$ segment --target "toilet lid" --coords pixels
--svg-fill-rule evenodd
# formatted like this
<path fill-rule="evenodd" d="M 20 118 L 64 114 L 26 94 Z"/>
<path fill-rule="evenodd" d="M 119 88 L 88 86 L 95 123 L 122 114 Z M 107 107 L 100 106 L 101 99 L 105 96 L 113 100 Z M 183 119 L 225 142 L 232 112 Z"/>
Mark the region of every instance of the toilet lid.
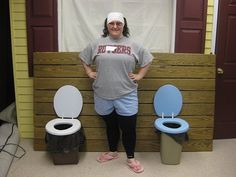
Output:
<path fill-rule="evenodd" d="M 57 91 L 54 97 L 54 108 L 57 115 L 62 118 L 66 117 L 67 118 L 74 118 L 78 117 L 82 109 L 83 100 L 80 91 L 75 87 L 71 85 L 67 85 L 60 87 Z"/>
<path fill-rule="evenodd" d="M 182 106 L 182 102 L 183 102 L 181 93 L 178 88 L 170 84 L 166 84 L 168 85 L 161 86 L 157 91 L 154 98 L 154 109 L 156 113 L 159 117 L 162 117 L 162 112 L 164 115 L 164 117 L 172 117 L 172 113 L 174 117 L 178 115 L 180 113 Z"/>

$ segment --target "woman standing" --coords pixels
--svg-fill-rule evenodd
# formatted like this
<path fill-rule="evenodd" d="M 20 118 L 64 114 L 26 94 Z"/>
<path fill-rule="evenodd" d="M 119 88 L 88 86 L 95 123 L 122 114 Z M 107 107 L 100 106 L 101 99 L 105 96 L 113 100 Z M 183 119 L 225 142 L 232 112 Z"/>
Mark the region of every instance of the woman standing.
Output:
<path fill-rule="evenodd" d="M 137 82 L 143 78 L 147 72 L 153 58 L 150 52 L 149 52 L 140 45 L 129 38 L 129 31 L 126 19 L 121 12 L 110 12 L 105 20 L 102 37 L 91 43 L 80 53 L 80 57 L 87 75 L 94 80 L 93 85 L 95 110 L 102 118 L 106 125 L 106 130 L 109 147 L 109 152 L 102 153 L 97 159 L 98 162 L 104 162 L 119 158 L 117 150 L 120 137 L 120 129 L 122 134 L 122 141 L 127 157 L 127 164 L 134 172 L 138 173 L 143 172 L 144 169 L 140 162 L 134 158 L 136 138 L 136 122 L 138 110 Z M 96 68 L 96 72 L 91 68 L 91 64 L 95 64 Z M 139 66 L 138 73 L 134 73 L 135 67 Z"/>

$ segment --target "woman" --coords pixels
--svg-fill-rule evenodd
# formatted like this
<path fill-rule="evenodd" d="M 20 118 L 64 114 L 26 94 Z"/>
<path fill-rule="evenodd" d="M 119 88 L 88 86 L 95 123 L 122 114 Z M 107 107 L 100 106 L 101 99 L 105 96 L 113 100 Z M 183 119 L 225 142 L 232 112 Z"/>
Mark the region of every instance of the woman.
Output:
<path fill-rule="evenodd" d="M 127 157 L 127 164 L 134 172 L 138 173 L 143 172 L 144 169 L 140 162 L 134 158 L 135 145 L 136 141 L 136 122 L 138 109 L 137 82 L 143 78 L 147 72 L 153 58 L 151 54 L 140 45 L 129 38 L 129 31 L 126 19 L 121 12 L 110 12 L 105 20 L 102 37 L 91 43 L 80 53 L 80 57 L 87 75 L 94 80 L 93 86 L 95 110 L 103 119 L 106 125 L 106 130 L 109 147 L 109 152 L 102 153 L 97 159 L 98 162 L 104 162 L 119 158 L 117 150 L 120 136 L 120 128 L 122 133 L 122 141 Z M 138 73 L 134 73 L 135 68 L 138 64 L 139 68 Z M 96 72 L 92 69 L 91 64 L 95 64 L 96 68 Z"/>

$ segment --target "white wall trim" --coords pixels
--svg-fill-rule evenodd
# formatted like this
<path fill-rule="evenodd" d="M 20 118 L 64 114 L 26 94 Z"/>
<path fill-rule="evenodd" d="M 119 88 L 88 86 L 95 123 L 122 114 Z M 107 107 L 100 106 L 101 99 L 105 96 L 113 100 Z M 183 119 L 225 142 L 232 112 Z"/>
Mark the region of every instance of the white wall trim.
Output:
<path fill-rule="evenodd" d="M 214 7 L 213 22 L 212 37 L 212 41 L 211 50 L 212 54 L 215 54 L 216 40 L 217 27 L 218 17 L 219 0 L 214 0 Z"/>
<path fill-rule="evenodd" d="M 61 10 L 62 6 L 62 1 L 61 0 L 57 0 L 57 7 L 58 5 L 57 9 L 58 13 L 57 11 L 58 20 L 58 51 L 61 51 L 62 47 L 61 45 L 62 41 L 61 43 L 62 39 L 62 36 L 60 35 L 59 34 L 62 34 L 62 24 L 60 15 L 62 14 L 62 8 Z"/>
<path fill-rule="evenodd" d="M 176 27 L 176 10 L 177 6 L 176 8 L 177 4 L 177 1 L 175 0 L 173 0 L 173 7 L 172 22 L 172 33 L 171 37 L 172 35 L 171 41 L 170 52 L 173 53 L 174 53 L 175 49 L 175 41 Z"/>

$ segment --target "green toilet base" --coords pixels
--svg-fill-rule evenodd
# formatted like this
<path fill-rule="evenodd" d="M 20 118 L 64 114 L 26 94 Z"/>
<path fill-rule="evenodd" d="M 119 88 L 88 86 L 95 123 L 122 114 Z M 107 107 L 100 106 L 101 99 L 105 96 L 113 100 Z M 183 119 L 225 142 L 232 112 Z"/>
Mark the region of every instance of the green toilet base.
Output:
<path fill-rule="evenodd" d="M 161 160 L 163 164 L 174 165 L 179 164 L 180 162 L 181 155 L 182 149 L 182 145 L 178 143 L 171 137 L 165 133 L 161 133 L 161 145 L 160 150 Z"/>

